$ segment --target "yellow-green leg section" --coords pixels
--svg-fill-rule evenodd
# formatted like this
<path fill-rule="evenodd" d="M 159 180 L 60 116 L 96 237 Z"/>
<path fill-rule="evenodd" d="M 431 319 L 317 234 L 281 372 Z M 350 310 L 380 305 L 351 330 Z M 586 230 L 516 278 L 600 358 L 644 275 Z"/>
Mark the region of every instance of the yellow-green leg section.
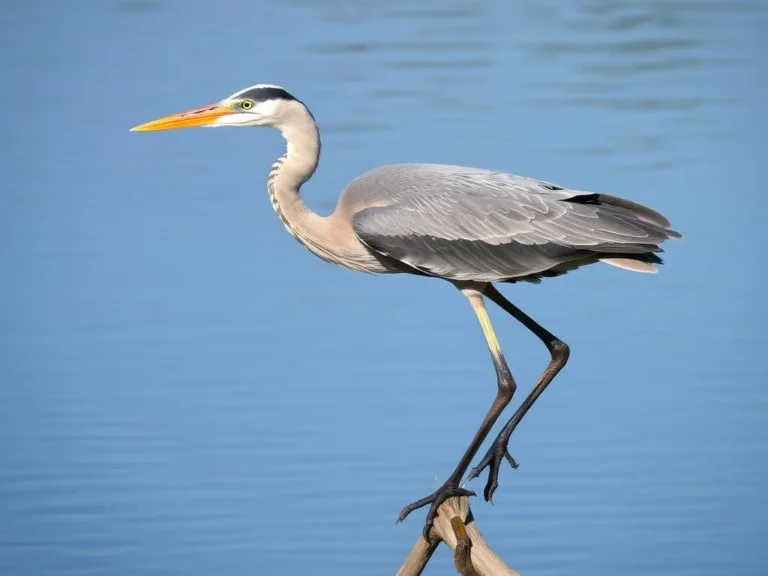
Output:
<path fill-rule="evenodd" d="M 398 522 L 402 521 L 414 510 L 430 504 L 423 533 L 427 541 L 438 507 L 448 498 L 465 495 L 475 495 L 474 492 L 461 488 L 460 483 L 472 460 L 500 415 L 511 400 L 516 389 L 516 384 L 509 370 L 485 306 L 483 296 L 484 284 L 457 285 L 468 299 L 473 308 L 480 324 L 493 360 L 497 375 L 497 393 L 491 406 L 467 449 L 453 472 L 442 486 L 434 493 L 405 507 L 398 516 Z"/>

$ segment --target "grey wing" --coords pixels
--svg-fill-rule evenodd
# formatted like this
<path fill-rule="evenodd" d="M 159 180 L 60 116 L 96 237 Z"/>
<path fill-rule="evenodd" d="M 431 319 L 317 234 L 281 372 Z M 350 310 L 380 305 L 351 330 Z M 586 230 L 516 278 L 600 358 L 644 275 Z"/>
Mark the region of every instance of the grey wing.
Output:
<path fill-rule="evenodd" d="M 679 234 L 669 230 L 669 222 L 661 215 L 641 205 L 611 196 L 569 190 L 544 182 L 497 172 L 438 165 L 400 165 L 383 168 L 363 176 L 350 186 L 349 194 L 376 198 L 370 206 L 357 211 L 353 218 L 353 228 L 360 240 L 372 250 L 424 273 L 455 280 L 499 281 L 540 274 L 563 264 L 586 258 L 649 255 L 661 251 L 660 243 Z"/>

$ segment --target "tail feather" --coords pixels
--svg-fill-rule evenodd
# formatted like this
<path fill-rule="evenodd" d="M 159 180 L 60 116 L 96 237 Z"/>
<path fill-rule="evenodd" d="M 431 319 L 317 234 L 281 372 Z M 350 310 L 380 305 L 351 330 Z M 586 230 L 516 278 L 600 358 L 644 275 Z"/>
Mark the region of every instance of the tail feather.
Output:
<path fill-rule="evenodd" d="M 571 260 L 556 265 L 551 268 L 523 277 L 510 278 L 507 282 L 515 282 L 522 281 L 538 283 L 542 278 L 560 276 L 576 269 L 599 261 L 626 270 L 641 273 L 654 274 L 658 272 L 657 265 L 663 265 L 663 261 L 656 253 L 664 252 L 660 245 L 666 240 L 682 238 L 682 234 L 672 229 L 669 220 L 657 211 L 635 202 L 605 194 L 576 192 L 574 196 L 568 198 L 565 202 L 587 205 L 595 205 L 606 214 L 632 224 L 646 233 L 645 241 L 605 244 L 583 250 Z"/>
<path fill-rule="evenodd" d="M 656 274 L 659 270 L 652 264 L 642 260 L 627 258 L 599 258 L 600 261 L 613 266 L 627 270 L 636 272 Z"/>
<path fill-rule="evenodd" d="M 613 208 L 614 211 L 628 215 L 641 221 L 661 229 L 668 238 L 678 239 L 682 238 L 682 234 L 672 229 L 670 221 L 662 214 L 646 206 L 630 200 L 607 194 L 599 193 L 586 193 L 575 196 L 567 201 L 589 205 L 590 204 Z"/>

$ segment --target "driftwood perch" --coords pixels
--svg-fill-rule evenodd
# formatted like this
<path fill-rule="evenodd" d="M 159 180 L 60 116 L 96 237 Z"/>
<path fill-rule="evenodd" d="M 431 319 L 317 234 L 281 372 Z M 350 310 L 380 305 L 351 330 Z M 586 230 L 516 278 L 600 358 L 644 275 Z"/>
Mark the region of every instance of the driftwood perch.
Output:
<path fill-rule="evenodd" d="M 454 562 L 458 573 L 464 576 L 520 576 L 517 572 L 508 567 L 491 549 L 485 541 L 475 523 L 467 497 L 449 499 L 440 506 L 428 542 L 420 535 L 398 572 L 396 576 L 417 576 L 421 575 L 430 558 L 442 541 L 454 552 Z"/>

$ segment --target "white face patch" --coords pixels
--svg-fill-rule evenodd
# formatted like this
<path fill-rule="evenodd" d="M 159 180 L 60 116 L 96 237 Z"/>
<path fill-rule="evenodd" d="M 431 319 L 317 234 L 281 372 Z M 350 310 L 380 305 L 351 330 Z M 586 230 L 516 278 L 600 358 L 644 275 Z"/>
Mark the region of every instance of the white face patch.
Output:
<path fill-rule="evenodd" d="M 252 110 L 253 113 L 264 117 L 273 118 L 277 116 L 278 110 L 280 106 L 281 102 L 280 100 L 265 100 L 267 101 L 257 102 L 255 107 Z"/>
<path fill-rule="evenodd" d="M 207 125 L 210 127 L 235 126 L 246 126 L 250 125 L 260 117 L 255 116 L 255 115 L 243 112 L 218 117 L 213 124 Z"/>

